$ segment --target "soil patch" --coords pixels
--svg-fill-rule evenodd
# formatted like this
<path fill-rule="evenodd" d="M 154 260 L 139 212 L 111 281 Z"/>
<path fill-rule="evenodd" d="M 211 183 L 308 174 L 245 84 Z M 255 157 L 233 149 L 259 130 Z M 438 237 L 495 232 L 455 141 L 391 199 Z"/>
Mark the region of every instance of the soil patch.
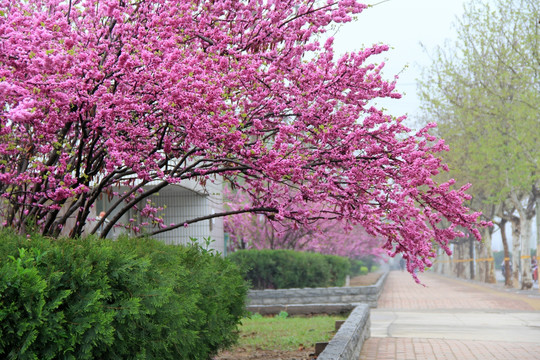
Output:
<path fill-rule="evenodd" d="M 293 351 L 271 350 L 256 350 L 240 348 L 236 348 L 231 351 L 224 351 L 214 358 L 214 360 L 311 360 L 315 358 L 309 355 L 314 353 L 314 349 L 308 349 Z"/>
<path fill-rule="evenodd" d="M 366 286 L 375 285 L 378 280 L 382 275 L 384 273 L 380 272 L 373 272 L 367 274 L 358 276 L 351 278 L 350 282 L 350 286 Z"/>

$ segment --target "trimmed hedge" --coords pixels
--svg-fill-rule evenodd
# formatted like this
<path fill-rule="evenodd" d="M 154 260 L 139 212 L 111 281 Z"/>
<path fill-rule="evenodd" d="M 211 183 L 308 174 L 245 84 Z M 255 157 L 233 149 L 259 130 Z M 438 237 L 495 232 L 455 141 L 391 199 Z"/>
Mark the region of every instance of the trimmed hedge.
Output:
<path fill-rule="evenodd" d="M 49 239 L 33 235 L 28 238 L 16 236 L 6 231 L 0 231 L 0 358 L 12 359 L 206 359 L 237 340 L 237 326 L 244 315 L 247 287 L 238 268 L 218 255 L 193 246 L 185 247 L 168 245 L 149 239 L 132 239 L 124 238 L 114 241 L 93 238 L 79 239 Z"/>
<path fill-rule="evenodd" d="M 367 268 L 362 260 L 352 259 L 350 261 L 351 266 L 350 271 L 350 275 L 353 276 L 364 275 L 368 273 L 368 268 Z"/>
<path fill-rule="evenodd" d="M 275 250 L 265 249 L 263 250 L 240 250 L 230 254 L 228 258 L 246 270 L 246 278 L 251 284 L 253 289 L 274 289 L 293 288 L 316 287 L 343 286 L 350 269 L 349 259 L 338 256 L 288 250 Z"/>

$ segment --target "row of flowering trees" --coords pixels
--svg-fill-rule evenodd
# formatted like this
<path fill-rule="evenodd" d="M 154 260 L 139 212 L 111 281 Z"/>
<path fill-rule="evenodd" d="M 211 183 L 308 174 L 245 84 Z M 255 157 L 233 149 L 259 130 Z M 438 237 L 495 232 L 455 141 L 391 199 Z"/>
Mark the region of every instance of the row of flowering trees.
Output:
<path fill-rule="evenodd" d="M 261 214 L 239 213 L 225 218 L 225 230 L 230 236 L 229 248 L 233 250 L 240 249 L 288 249 L 302 251 L 309 251 L 352 258 L 359 258 L 369 256 L 379 256 L 383 254 L 382 248 L 383 240 L 366 232 L 361 226 L 354 227 L 335 220 L 321 220 L 301 225 L 296 222 L 272 220 Z M 233 195 L 228 193 L 228 203 L 231 208 L 235 209 L 242 208 L 247 200 L 240 192 Z"/>
<path fill-rule="evenodd" d="M 478 225 L 485 225 L 465 206 L 467 186 L 453 189 L 453 181 L 438 183 L 433 176 L 446 169 L 437 153 L 447 150 L 444 142 L 427 134 L 433 123 L 415 132 L 405 126 L 402 118 L 395 118 L 372 106 L 377 98 L 400 98 L 392 83 L 381 78 L 382 66 L 371 63 L 371 56 L 387 51 L 387 45 L 374 45 L 336 58 L 332 38 L 325 34 L 332 25 L 348 22 L 367 7 L 354 0 L 279 0 L 257 1 L 229 0 L 0 0 L 0 214 L 4 225 L 25 232 L 30 224 L 42 234 L 57 236 L 72 218 L 71 236 L 81 235 L 93 207 L 102 195 L 112 196 L 111 206 L 90 231 L 106 235 L 128 211 L 139 211 L 163 231 L 212 217 L 249 212 L 305 226 L 319 220 L 344 222 L 349 227 L 362 227 L 367 233 L 383 240 L 382 247 L 392 253 L 403 253 L 410 271 L 431 265 L 434 242 L 446 249 L 449 241 L 459 235 L 458 226 L 468 229 L 479 239 Z M 244 206 L 200 218 L 183 218 L 173 224 L 160 223 L 147 199 L 167 186 L 193 180 L 203 186 L 219 175 L 250 198 Z"/>

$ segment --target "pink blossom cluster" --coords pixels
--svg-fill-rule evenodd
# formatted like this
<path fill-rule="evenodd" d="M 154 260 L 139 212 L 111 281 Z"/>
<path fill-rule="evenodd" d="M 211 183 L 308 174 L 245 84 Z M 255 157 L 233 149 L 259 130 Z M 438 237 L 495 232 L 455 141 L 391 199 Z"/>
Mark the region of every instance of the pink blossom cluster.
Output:
<path fill-rule="evenodd" d="M 195 179 L 203 184 L 219 175 L 249 195 L 251 208 L 238 210 L 273 213 L 276 220 L 286 219 L 304 224 L 320 219 L 343 221 L 363 228 L 371 235 L 384 238 L 386 251 L 405 254 L 410 271 L 430 265 L 434 242 L 447 249 L 448 241 L 460 234 L 458 227 L 469 229 L 478 237 L 479 213 L 470 213 L 463 203 L 469 198 L 464 189 L 451 189 L 450 184 L 439 184 L 432 178 L 444 167 L 437 155 L 445 146 L 428 135 L 428 127 L 413 134 L 402 121 L 372 107 L 372 100 L 385 97 L 399 98 L 394 83 L 381 78 L 382 65 L 371 64 L 370 57 L 388 50 L 387 45 L 377 45 L 336 58 L 331 37 L 320 43 L 332 23 L 346 23 L 367 7 L 354 0 L 277 0 L 255 1 L 231 0 L 69 0 L 0 0 L 0 191 L 4 202 L 0 209 L 7 225 L 22 228 L 26 218 L 34 219 L 44 234 L 57 235 L 69 217 L 77 219 L 72 234 L 79 235 L 98 197 L 117 188 L 125 189 L 107 212 L 109 222 L 101 234 L 105 235 L 126 213 L 165 186 Z M 179 219 L 178 224 L 189 224 L 197 219 Z M 153 213 L 148 207 L 140 205 L 148 215 Z M 321 204 L 315 212 L 309 204 Z"/>

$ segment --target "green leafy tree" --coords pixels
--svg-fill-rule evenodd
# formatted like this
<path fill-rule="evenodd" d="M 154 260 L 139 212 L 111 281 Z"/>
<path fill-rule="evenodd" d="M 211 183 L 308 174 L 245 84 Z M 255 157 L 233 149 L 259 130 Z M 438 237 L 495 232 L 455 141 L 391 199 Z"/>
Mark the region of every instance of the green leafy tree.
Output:
<path fill-rule="evenodd" d="M 445 139 L 452 149 L 446 157 L 454 177 L 475 184 L 472 190 L 481 206 L 495 205 L 508 211 L 492 212 L 493 216 L 504 217 L 514 224 L 519 220 L 519 239 L 513 238 L 514 242 L 520 241 L 521 255 L 528 255 L 532 236 L 532 220 L 539 205 L 540 172 L 538 166 L 540 155 L 540 22 L 540 3 L 535 0 L 494 0 L 489 2 L 473 0 L 465 7 L 463 17 L 457 21 L 458 38 L 454 43 L 447 43 L 435 51 L 432 64 L 421 81 L 420 92 L 426 116 L 439 123 L 438 133 Z M 530 288 L 532 284 L 529 257 L 522 258 L 522 288 Z"/>

